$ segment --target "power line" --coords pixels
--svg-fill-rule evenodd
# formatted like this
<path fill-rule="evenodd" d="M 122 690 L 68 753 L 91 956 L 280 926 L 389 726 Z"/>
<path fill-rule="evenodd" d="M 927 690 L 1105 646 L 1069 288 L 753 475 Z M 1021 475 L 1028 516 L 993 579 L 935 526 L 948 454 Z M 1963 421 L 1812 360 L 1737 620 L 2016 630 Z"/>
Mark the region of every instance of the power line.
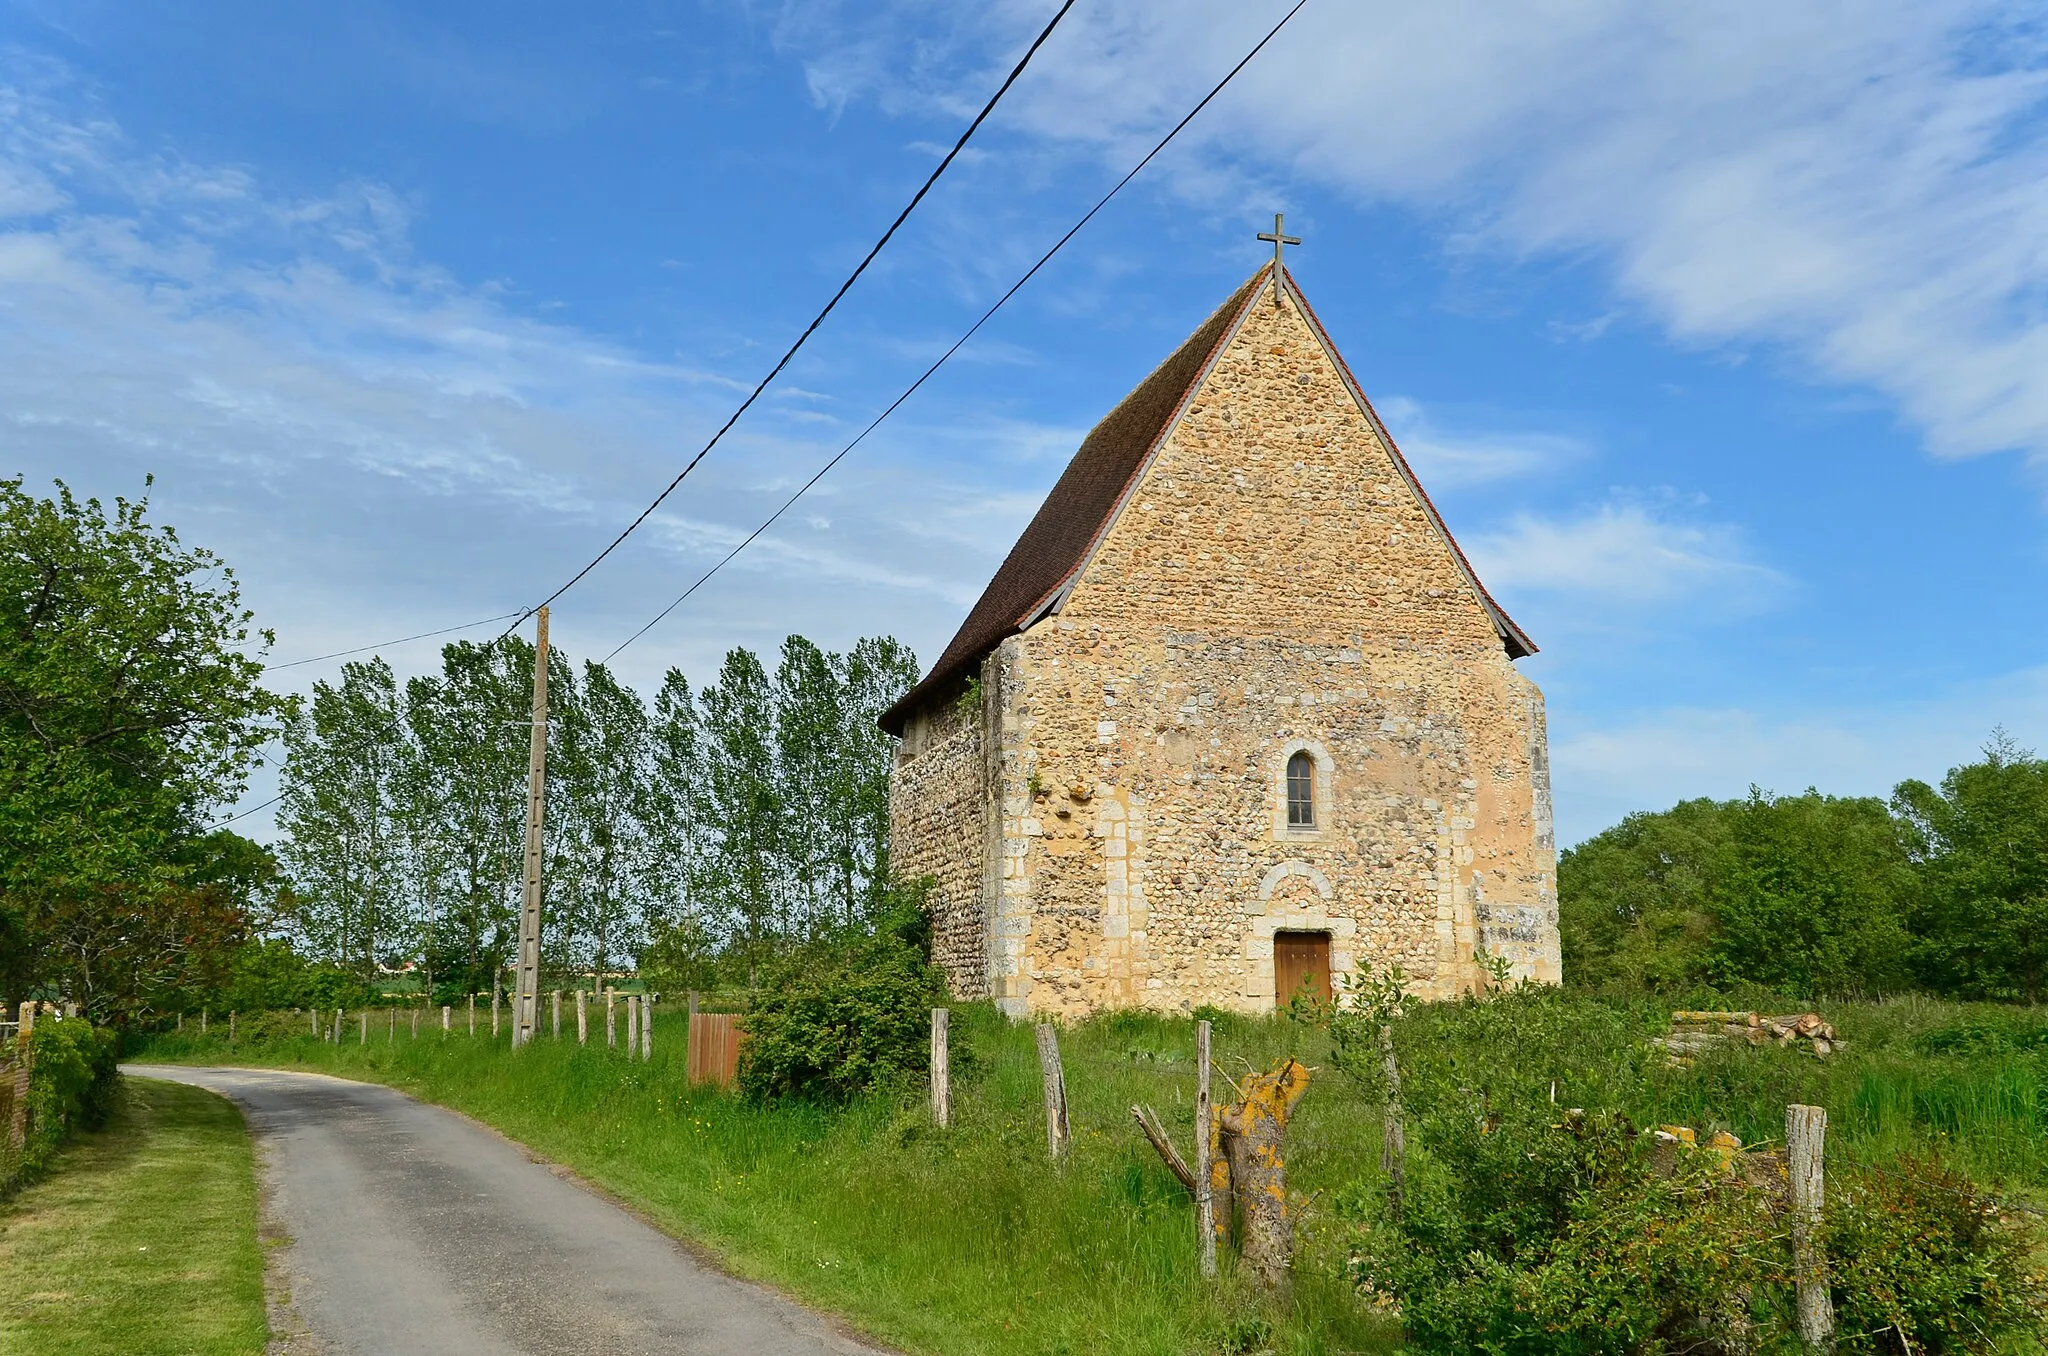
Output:
<path fill-rule="evenodd" d="M 465 630 L 511 618 L 522 618 L 525 614 L 518 612 L 509 612 L 491 617 L 376 644 L 367 645 L 328 654 L 266 666 L 271 670 L 287 669 L 375 650 L 393 647 L 418 640 Z"/>
<path fill-rule="evenodd" d="M 269 799 L 208 827 L 207 832 L 216 831 L 278 803 L 284 797 L 281 791 Z"/>
<path fill-rule="evenodd" d="M 927 381 L 1013 297 L 1212 102 L 1309 1 L 1299 0 L 1250 50 L 1127 174 L 1117 182 L 946 350 L 859 433 L 735 547 L 697 579 L 669 605 L 604 657 L 605 664 L 657 625 L 757 539 Z"/>
<path fill-rule="evenodd" d="M 552 594 L 520 615 L 520 621 L 559 598 L 601 563 L 654 512 L 709 453 L 778 376 L 856 282 L 941 177 L 1014 84 L 1077 0 L 1065 0 L 1006 78 L 880 238 L 772 368 L 660 494 L 601 551 Z"/>

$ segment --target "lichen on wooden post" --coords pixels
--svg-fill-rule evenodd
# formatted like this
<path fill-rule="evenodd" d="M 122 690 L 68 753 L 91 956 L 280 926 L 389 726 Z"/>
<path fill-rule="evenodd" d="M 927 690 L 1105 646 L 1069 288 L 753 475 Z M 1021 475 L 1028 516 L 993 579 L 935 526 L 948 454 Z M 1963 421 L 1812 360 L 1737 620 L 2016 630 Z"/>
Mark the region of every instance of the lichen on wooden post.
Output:
<path fill-rule="evenodd" d="M 1227 1163 L 1230 1188 L 1239 1221 L 1240 1255 L 1252 1274 L 1269 1289 L 1283 1289 L 1289 1284 L 1294 1238 L 1293 1223 L 1286 1192 L 1284 1136 L 1293 1109 L 1308 1087 L 1312 1071 L 1291 1057 L 1271 1071 L 1250 1076 L 1240 1088 L 1240 1100 L 1222 1109 L 1217 1118 L 1222 1154 Z"/>

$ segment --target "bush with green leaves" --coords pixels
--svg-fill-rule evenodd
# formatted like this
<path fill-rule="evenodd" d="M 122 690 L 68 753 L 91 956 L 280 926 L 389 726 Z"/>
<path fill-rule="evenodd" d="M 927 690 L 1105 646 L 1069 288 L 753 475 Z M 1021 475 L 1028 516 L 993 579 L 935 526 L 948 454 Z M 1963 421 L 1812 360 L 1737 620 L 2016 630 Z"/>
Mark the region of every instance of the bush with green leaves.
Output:
<path fill-rule="evenodd" d="M 4 1126 L 0 1126 L 0 1190 L 11 1190 L 42 1169 L 66 1137 L 75 1130 L 97 1128 L 111 1115 L 118 1079 L 118 1037 L 114 1031 L 93 1025 L 83 1018 L 44 1017 L 32 1031 L 33 1054 L 29 1086 L 26 1142 L 18 1153 L 8 1150 Z"/>
<path fill-rule="evenodd" d="M 946 1002 L 944 975 L 932 963 L 913 926 L 900 923 L 836 943 L 820 943 L 776 962 L 765 973 L 746 1010 L 738 1082 L 742 1094 L 761 1103 L 801 1099 L 837 1106 L 889 1084 L 921 1076 L 928 1066 L 930 1009 Z"/>
<path fill-rule="evenodd" d="M 1797 1347 L 1783 1163 L 1763 1153 L 1728 1163 L 1710 1149 L 1674 1150 L 1660 1165 L 1644 1128 L 1669 1119 L 1707 1129 L 1734 1124 L 1756 1139 L 1820 1062 L 1788 1051 L 1742 1049 L 1677 1070 L 1647 1040 L 1669 1010 L 1527 986 L 1389 1012 L 1354 1006 L 1332 1024 L 1336 1063 L 1376 1089 L 1378 1021 L 1390 1018 L 1401 1069 L 1400 1105 L 1411 1147 L 1399 1207 L 1376 1179 L 1363 1180 L 1340 1203 L 1360 1231 L 1353 1269 L 1363 1291 L 1395 1301 L 1418 1349 L 1438 1353 L 1789 1352 Z M 1964 1179 L 1927 1164 L 1897 1161 L 1881 1171 L 1831 1161 L 1824 1243 L 1844 1351 L 1993 1352 L 2012 1339 L 2047 1337 L 2048 1292 L 2030 1253 L 2045 1242 L 2027 1215 L 2002 1213 Z"/>

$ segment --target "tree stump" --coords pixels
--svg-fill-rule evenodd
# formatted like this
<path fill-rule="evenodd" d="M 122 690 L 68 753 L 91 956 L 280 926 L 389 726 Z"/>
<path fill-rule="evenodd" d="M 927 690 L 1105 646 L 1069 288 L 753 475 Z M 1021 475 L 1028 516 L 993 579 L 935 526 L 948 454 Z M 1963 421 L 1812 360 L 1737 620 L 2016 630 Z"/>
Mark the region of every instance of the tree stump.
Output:
<path fill-rule="evenodd" d="M 1311 1070 L 1290 1058 L 1269 1072 L 1250 1076 L 1240 1088 L 1241 1100 L 1218 1110 L 1215 1120 L 1219 1164 L 1226 1174 L 1227 1199 L 1218 1193 L 1219 1232 L 1233 1212 L 1237 1215 L 1241 1257 L 1254 1276 L 1269 1289 L 1284 1290 L 1289 1284 L 1295 1232 L 1286 1194 L 1284 1136 L 1292 1111 L 1310 1082 Z"/>

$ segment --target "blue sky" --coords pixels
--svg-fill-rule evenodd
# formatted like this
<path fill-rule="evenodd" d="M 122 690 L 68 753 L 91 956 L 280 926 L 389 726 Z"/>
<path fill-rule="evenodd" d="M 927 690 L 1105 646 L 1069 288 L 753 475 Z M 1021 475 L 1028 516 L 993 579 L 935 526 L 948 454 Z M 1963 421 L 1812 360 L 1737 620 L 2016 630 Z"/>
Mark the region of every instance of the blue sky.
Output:
<path fill-rule="evenodd" d="M 673 663 L 701 678 L 727 647 L 892 632 L 932 658 L 1088 427 L 1258 264 L 1274 210 L 1304 239 L 1294 271 L 1493 591 L 1544 648 L 1524 666 L 1549 693 L 1560 838 L 1575 842 L 1631 810 L 1747 788 L 1874 793 L 1970 757 L 1996 725 L 2048 749 L 2048 658 L 2037 613 L 2048 577 L 2048 32 L 2036 7 L 1950 0 L 1642 5 L 1605 0 L 1409 5 L 1317 1 L 979 340 L 739 563 L 618 661 L 643 686 Z M 284 661 L 506 611 L 545 595 L 666 482 L 865 250 L 1054 7 L 1046 0 L 309 6 L 0 1 L 0 469 L 110 497 L 155 474 L 158 516 L 230 558 Z M 779 385 L 639 536 L 556 608 L 556 643 L 600 655 L 644 622 L 886 403 L 1277 19 L 1278 2 L 1082 0 L 993 121 Z M 388 653 L 401 672 L 434 664 L 430 642 Z"/>

